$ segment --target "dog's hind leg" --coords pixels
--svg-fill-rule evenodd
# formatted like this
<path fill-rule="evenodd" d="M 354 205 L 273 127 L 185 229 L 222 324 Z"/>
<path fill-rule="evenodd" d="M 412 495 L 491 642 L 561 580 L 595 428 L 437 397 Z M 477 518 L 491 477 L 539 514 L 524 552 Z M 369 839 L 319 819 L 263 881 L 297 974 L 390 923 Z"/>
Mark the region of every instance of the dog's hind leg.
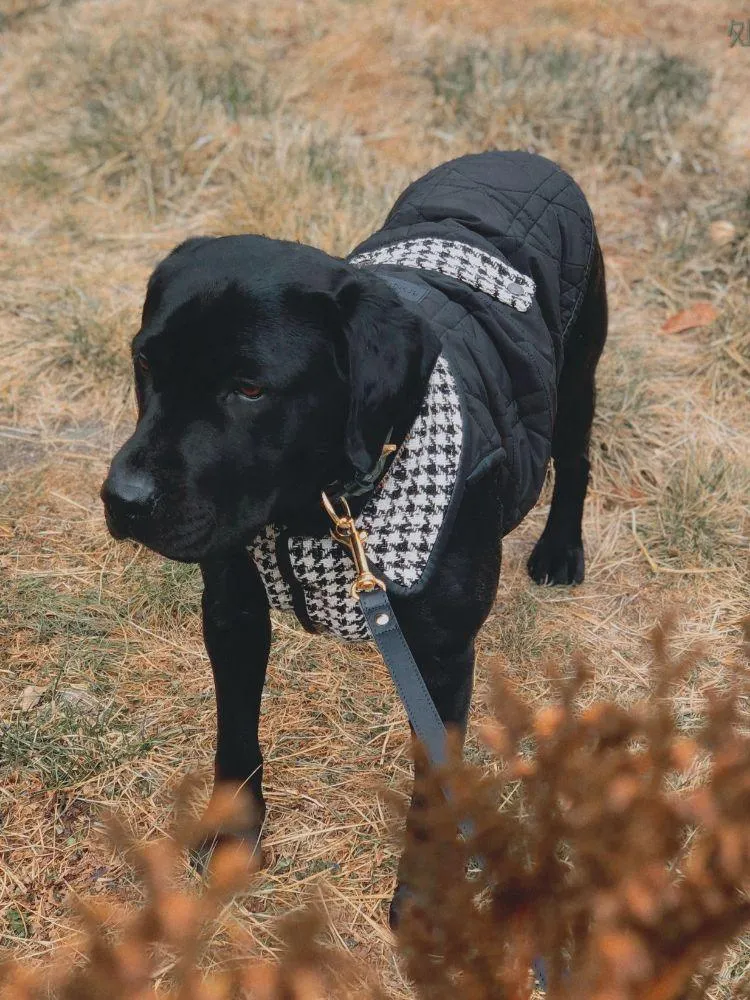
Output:
<path fill-rule="evenodd" d="M 595 406 L 595 370 L 606 339 L 607 329 L 607 303 L 604 264 L 600 249 L 596 242 L 589 281 L 579 313 L 568 334 L 564 348 L 564 359 L 558 389 L 558 405 L 553 432 L 552 447 L 555 475 L 553 495 L 547 524 L 527 563 L 529 575 L 537 584 L 569 584 L 582 582 L 584 578 L 584 556 L 581 525 L 589 475 L 589 441 Z"/>

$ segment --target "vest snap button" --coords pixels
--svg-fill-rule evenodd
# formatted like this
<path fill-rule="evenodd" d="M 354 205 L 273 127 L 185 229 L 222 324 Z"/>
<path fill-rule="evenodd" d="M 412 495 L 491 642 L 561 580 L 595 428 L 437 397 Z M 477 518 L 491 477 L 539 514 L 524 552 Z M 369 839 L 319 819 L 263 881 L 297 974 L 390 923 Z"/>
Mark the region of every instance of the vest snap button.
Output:
<path fill-rule="evenodd" d="M 386 613 L 382 613 L 377 615 L 375 621 L 380 626 L 386 625 L 389 621 L 389 615 Z"/>

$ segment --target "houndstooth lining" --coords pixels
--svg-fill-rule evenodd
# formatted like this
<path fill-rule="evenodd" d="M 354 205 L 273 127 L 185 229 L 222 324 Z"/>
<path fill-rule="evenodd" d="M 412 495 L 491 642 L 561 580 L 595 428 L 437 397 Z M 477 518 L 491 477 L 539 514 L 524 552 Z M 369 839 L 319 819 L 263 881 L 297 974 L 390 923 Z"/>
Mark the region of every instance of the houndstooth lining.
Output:
<path fill-rule="evenodd" d="M 368 266 L 380 264 L 393 264 L 437 272 L 453 277 L 475 289 L 483 292 L 521 312 L 526 312 L 531 306 L 535 290 L 534 281 L 497 257 L 472 245 L 457 241 L 434 238 L 417 238 L 379 247 L 350 257 L 348 262 L 355 266 Z"/>
<path fill-rule="evenodd" d="M 382 481 L 357 518 L 358 529 L 367 532 L 366 550 L 373 563 L 393 581 L 405 587 L 413 586 L 421 577 L 440 530 L 451 499 L 461 457 L 462 425 L 460 403 L 453 375 L 446 359 L 440 356 L 433 370 L 420 412 Z M 306 609 L 310 619 L 324 630 L 349 641 L 368 640 L 371 635 L 358 603 L 349 592 L 356 573 L 350 553 L 331 538 L 290 537 L 287 544 L 293 573 L 303 588 Z M 277 528 L 268 525 L 250 546 L 272 606 L 282 610 L 293 610 L 291 591 L 281 573 L 276 558 Z"/>

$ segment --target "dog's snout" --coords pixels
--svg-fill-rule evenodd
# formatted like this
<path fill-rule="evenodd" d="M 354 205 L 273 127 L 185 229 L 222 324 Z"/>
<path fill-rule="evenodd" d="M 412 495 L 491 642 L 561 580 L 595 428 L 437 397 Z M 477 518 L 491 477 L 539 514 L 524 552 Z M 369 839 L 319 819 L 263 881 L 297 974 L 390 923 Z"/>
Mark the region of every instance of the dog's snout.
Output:
<path fill-rule="evenodd" d="M 136 524 L 149 516 L 153 509 L 156 497 L 156 484 L 148 472 L 113 466 L 102 487 L 101 495 L 107 514 L 108 524 L 113 534 L 123 537 L 129 535 Z"/>

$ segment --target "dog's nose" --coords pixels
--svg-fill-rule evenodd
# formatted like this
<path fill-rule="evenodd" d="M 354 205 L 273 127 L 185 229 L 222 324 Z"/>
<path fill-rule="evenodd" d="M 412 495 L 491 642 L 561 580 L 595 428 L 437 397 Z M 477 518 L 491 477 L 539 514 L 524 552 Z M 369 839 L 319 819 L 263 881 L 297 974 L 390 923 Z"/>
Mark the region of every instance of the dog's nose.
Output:
<path fill-rule="evenodd" d="M 124 537 L 128 536 L 136 525 L 150 515 L 154 507 L 156 496 L 156 485 L 153 479 L 147 472 L 125 469 L 115 466 L 111 470 L 101 489 L 101 498 L 104 502 L 109 529 L 115 536 Z"/>

